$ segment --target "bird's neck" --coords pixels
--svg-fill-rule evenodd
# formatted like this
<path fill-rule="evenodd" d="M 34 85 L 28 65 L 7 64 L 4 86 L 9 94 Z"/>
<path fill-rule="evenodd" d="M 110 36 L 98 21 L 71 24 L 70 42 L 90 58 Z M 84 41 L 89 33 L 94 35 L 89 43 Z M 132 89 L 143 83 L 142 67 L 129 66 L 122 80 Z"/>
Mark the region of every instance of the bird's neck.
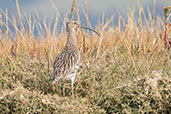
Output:
<path fill-rule="evenodd" d="M 66 46 L 72 47 L 76 47 L 76 36 L 75 32 L 71 32 L 73 31 L 69 32 L 68 33 Z"/>

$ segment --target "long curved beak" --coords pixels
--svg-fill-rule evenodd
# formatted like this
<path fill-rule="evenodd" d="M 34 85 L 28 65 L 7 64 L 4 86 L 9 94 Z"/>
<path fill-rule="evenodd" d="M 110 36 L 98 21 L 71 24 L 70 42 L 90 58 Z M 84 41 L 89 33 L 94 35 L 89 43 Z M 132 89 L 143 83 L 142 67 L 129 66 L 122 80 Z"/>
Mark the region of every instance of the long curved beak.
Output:
<path fill-rule="evenodd" d="M 96 31 L 90 28 L 84 26 L 80 26 L 80 28 L 88 29 L 89 30 L 94 32 L 99 36 L 101 35 Z"/>

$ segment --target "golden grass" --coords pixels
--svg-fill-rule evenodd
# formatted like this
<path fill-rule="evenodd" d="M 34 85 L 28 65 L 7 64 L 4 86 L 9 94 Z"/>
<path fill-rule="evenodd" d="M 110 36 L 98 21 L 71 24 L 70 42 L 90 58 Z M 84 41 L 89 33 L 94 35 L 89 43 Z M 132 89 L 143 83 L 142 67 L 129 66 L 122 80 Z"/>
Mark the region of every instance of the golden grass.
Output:
<path fill-rule="evenodd" d="M 105 16 L 103 16 L 102 22 L 99 22 L 97 28 L 102 36 L 100 38 L 94 34 L 87 33 L 86 40 L 82 38 L 84 37 L 80 31 L 77 34 L 77 43 L 82 56 L 81 65 L 75 83 L 75 99 L 73 100 L 70 94 L 70 83 L 67 83 L 66 88 L 66 98 L 62 97 L 60 82 L 56 85 L 55 91 L 50 83 L 53 63 L 56 55 L 62 51 L 66 42 L 67 36 L 65 33 L 61 32 L 56 35 L 56 27 L 60 26 L 57 21 L 52 32 L 50 28 L 51 23 L 39 22 L 34 22 L 35 28 L 34 28 L 30 15 L 28 19 L 28 30 L 25 28 L 21 29 L 17 27 L 17 23 L 14 16 L 12 21 L 9 21 L 7 10 L 6 11 L 6 18 L 5 27 L 0 11 L 0 25 L 1 23 L 0 46 L 0 113 L 170 113 L 171 104 L 170 103 L 171 67 L 170 63 L 171 59 L 171 52 L 165 47 L 164 36 L 164 22 L 158 17 L 156 23 L 153 27 L 153 21 L 147 21 L 144 13 L 139 6 L 139 15 L 143 14 L 145 21 L 144 26 L 140 16 L 139 21 L 143 24 L 137 25 L 134 19 L 134 13 L 133 11 L 128 14 L 128 19 L 125 23 L 120 15 L 117 27 L 113 27 L 109 25 L 112 23 L 113 17 L 105 22 L 104 21 Z M 10 41 L 11 33 L 10 28 L 8 28 L 8 21 L 13 24 L 16 36 Z M 38 33 L 47 33 L 45 34 L 39 34 L 38 39 L 33 33 L 36 27 L 40 27 Z M 46 27 L 42 31 L 42 26 Z M 122 31 L 121 26 L 125 26 Z M 27 23 L 21 23 L 22 26 Z M 19 15 L 19 8 L 17 8 L 18 13 Z M 83 45 L 83 39 L 85 44 Z M 88 17 L 87 12 L 86 15 Z"/>

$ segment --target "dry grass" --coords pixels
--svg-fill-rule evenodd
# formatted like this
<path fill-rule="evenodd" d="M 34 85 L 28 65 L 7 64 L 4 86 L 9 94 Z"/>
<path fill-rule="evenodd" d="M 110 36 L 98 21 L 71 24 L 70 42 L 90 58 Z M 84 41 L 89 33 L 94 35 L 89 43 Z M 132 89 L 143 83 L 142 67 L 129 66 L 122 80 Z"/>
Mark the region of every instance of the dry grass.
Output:
<path fill-rule="evenodd" d="M 62 97 L 60 82 L 53 90 L 50 80 L 52 72 L 52 65 L 55 57 L 64 47 L 66 40 L 66 34 L 62 32 L 56 36 L 55 33 L 56 29 L 51 32 L 49 24 L 43 23 L 43 26 L 40 21 L 36 20 L 33 22 L 29 18 L 27 23 L 21 23 L 21 25 L 29 23 L 28 30 L 24 27 L 22 31 L 16 25 L 16 20 L 10 21 L 6 12 L 7 20 L 13 24 L 16 31 L 16 35 L 13 41 L 4 37 L 9 37 L 12 35 L 10 29 L 1 19 L 0 46 L 0 113 L 82 113 L 170 113 L 171 103 L 171 77 L 171 52 L 165 48 L 163 37 L 164 31 L 161 29 L 164 28 L 164 23 L 158 18 L 155 26 L 152 26 L 154 20 L 146 21 L 144 25 L 138 25 L 134 20 L 134 14 L 132 11 L 128 16 L 127 22 L 123 22 L 122 16 L 120 16 L 117 27 L 110 26 L 111 22 L 111 19 L 105 22 L 99 22 L 97 29 L 102 35 L 101 39 L 95 35 L 87 33 L 88 36 L 85 41 L 85 49 L 83 54 L 83 35 L 79 32 L 78 34 L 79 38 L 77 39 L 78 47 L 82 54 L 82 63 L 76 78 L 75 87 L 75 100 L 72 99 L 71 92 L 70 83 L 67 83 L 66 88 L 66 98 Z M 33 23 L 39 29 L 38 33 L 39 33 L 38 39 L 35 40 Z M 124 25 L 124 30 L 121 30 L 121 25 Z M 138 14 L 142 14 L 140 10 Z M 58 23 L 54 26 L 57 27 Z M 45 30 L 41 27 L 44 26 Z"/>

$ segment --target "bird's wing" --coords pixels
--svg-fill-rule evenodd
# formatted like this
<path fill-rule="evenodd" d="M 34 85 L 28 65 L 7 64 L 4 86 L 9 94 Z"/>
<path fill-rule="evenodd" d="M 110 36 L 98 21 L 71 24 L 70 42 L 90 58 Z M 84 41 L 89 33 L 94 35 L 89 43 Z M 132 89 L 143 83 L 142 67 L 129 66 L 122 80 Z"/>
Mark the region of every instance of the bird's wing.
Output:
<path fill-rule="evenodd" d="M 53 67 L 53 75 L 52 80 L 58 80 L 64 77 L 65 77 L 65 75 L 69 74 L 72 70 L 74 66 L 74 65 L 78 63 L 79 60 L 80 62 L 80 55 L 78 51 L 71 51 L 73 52 L 68 52 L 66 53 L 62 52 L 61 54 L 57 55 L 56 59 L 55 60 Z"/>

